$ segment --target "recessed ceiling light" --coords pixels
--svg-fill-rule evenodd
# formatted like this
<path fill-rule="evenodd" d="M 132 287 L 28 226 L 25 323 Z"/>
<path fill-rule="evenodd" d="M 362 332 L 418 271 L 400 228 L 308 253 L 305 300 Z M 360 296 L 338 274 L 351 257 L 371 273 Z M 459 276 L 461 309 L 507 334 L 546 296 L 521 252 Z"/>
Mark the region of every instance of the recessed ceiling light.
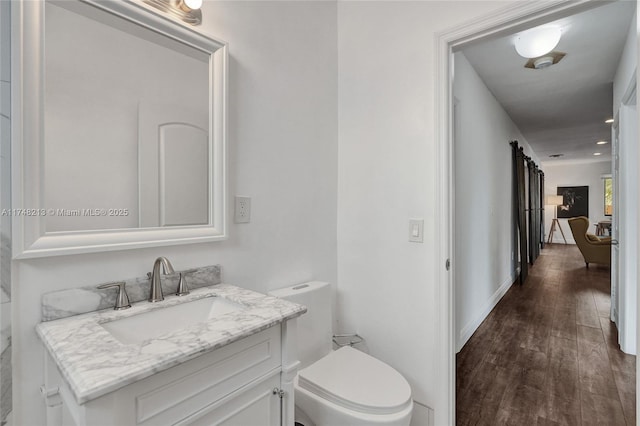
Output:
<path fill-rule="evenodd" d="M 558 158 L 564 155 L 565 154 L 553 154 L 548 156 L 551 158 Z"/>
<path fill-rule="evenodd" d="M 614 121 L 614 119 L 612 118 L 610 118 L 604 121 L 606 122 L 604 123 L 608 124 L 612 124 Z"/>
<path fill-rule="evenodd" d="M 601 140 L 602 141 L 597 141 L 596 144 L 599 145 L 603 145 L 608 143 L 607 141 Z"/>
<path fill-rule="evenodd" d="M 595 156 L 599 156 L 602 154 L 598 152 L 596 152 L 592 154 Z"/>

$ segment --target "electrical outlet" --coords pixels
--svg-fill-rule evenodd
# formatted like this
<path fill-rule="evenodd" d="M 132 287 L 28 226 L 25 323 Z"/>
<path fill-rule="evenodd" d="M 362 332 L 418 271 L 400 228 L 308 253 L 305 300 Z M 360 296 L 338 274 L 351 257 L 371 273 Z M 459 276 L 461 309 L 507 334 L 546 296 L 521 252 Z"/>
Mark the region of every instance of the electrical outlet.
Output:
<path fill-rule="evenodd" d="M 235 204 L 234 223 L 250 223 L 251 207 L 251 198 L 249 197 L 235 196 Z"/>

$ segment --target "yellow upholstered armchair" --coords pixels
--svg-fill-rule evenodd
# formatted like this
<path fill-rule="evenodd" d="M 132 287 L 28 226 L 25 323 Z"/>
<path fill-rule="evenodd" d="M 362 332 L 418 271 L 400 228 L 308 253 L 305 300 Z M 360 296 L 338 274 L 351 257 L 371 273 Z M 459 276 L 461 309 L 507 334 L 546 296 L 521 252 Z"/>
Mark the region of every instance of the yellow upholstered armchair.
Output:
<path fill-rule="evenodd" d="M 582 216 L 580 217 L 572 218 L 568 220 L 569 225 L 573 234 L 574 239 L 584 258 L 587 269 L 590 263 L 594 263 L 611 265 L 611 237 L 605 237 L 601 238 L 587 232 L 589 225 L 589 221 L 587 217 Z"/>

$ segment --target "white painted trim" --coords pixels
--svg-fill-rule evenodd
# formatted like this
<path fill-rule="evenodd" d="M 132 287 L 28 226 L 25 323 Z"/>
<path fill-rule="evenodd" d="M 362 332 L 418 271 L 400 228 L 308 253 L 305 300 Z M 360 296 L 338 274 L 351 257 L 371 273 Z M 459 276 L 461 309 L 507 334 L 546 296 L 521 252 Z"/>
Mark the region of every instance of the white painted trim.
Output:
<path fill-rule="evenodd" d="M 624 235 L 620 236 L 621 241 L 619 255 L 618 286 L 617 290 L 618 294 L 619 305 L 616 313 L 618 330 L 618 342 L 621 350 L 627 354 L 636 355 L 637 349 L 637 317 L 632 321 L 637 313 L 637 294 L 635 299 L 628 296 L 637 289 L 636 260 L 633 255 L 631 247 L 634 243 L 634 239 L 627 235 L 628 228 L 634 220 L 633 216 L 634 208 L 626 203 L 622 207 L 624 214 L 619 214 L 618 219 L 623 218 L 622 224 Z M 631 103 L 637 114 L 636 96 L 637 80 L 633 78 L 622 97 L 618 112 L 620 116 L 618 123 L 620 131 L 620 140 L 624 142 L 624 152 L 628 153 L 630 145 L 629 141 L 637 140 L 637 132 L 638 126 L 637 115 L 635 117 L 627 111 Z M 633 195 L 634 187 L 639 185 L 627 176 L 628 170 L 633 167 L 633 160 L 620 155 L 620 160 L 625 163 L 623 180 L 627 183 L 627 191 L 621 195 L 622 199 L 626 195 Z M 628 134 L 634 126 L 636 135 L 629 139 Z M 637 73 L 637 68 L 633 73 L 634 77 Z"/>
<path fill-rule="evenodd" d="M 435 41 L 435 95 L 436 99 L 435 114 L 435 133 L 437 166 L 435 170 L 435 180 L 437 191 L 435 205 L 440 207 L 436 209 L 434 228 L 438 230 L 438 240 L 436 262 L 436 275 L 437 279 L 436 292 L 436 304 L 439 308 L 436 317 L 438 333 L 436 339 L 435 369 L 436 375 L 435 388 L 441 390 L 437 394 L 434 417 L 434 423 L 440 425 L 455 425 L 455 299 L 453 273 L 449 273 L 445 266 L 448 259 L 452 259 L 451 270 L 455 270 L 454 245 L 453 223 L 454 219 L 453 203 L 453 168 L 451 139 L 452 131 L 452 79 L 450 67 L 452 54 L 450 45 L 452 36 L 438 34 Z"/>
<path fill-rule="evenodd" d="M 444 268 L 447 259 L 451 259 L 454 251 L 453 169 L 452 142 L 452 82 L 453 78 L 452 59 L 453 50 L 490 36 L 495 36 L 521 30 L 601 5 L 599 2 L 587 0 L 551 0 L 546 2 L 533 1 L 519 2 L 505 7 L 502 11 L 490 14 L 443 32 L 435 34 L 434 45 L 435 84 L 434 133 L 436 144 L 437 166 L 434 171 L 437 191 L 434 203 L 438 207 L 434 218 L 439 240 L 436 256 L 436 297 L 438 309 L 436 316 L 437 344 L 438 350 L 435 354 L 436 388 L 440 390 L 435 402 L 435 425 L 455 425 L 455 302 L 453 274 Z M 452 271 L 455 271 L 455 261 L 452 261 Z"/>
<path fill-rule="evenodd" d="M 223 240 L 227 238 L 227 185 L 228 179 L 227 160 L 228 44 L 200 33 L 193 28 L 169 18 L 134 1 L 118 1 L 80 0 L 85 4 L 99 8 L 186 44 L 203 52 L 210 53 L 210 68 L 211 108 L 209 116 L 210 124 L 210 192 L 209 225 L 165 228 L 125 229 L 99 231 L 45 232 L 45 216 L 32 216 L 14 215 L 12 223 L 13 241 L 13 258 L 17 259 L 195 243 Z M 15 2 L 12 17 L 12 208 L 46 210 L 44 203 L 44 137 L 43 130 L 44 108 L 43 88 L 44 80 L 44 0 Z"/>
<path fill-rule="evenodd" d="M 636 4 L 636 61 L 640 60 L 640 11 Z M 640 395 L 640 377 L 636 376 L 636 413 L 640 408 L 640 398 L 637 397 Z M 640 342 L 640 315 L 636 314 L 636 334 L 637 342 Z M 636 244 L 637 252 L 640 253 L 640 228 L 636 237 Z M 636 85 L 640 78 L 640 67 L 636 66 L 635 77 Z M 640 291 L 636 291 L 636 307 L 640 306 Z M 640 148 L 637 153 L 636 165 L 640 171 Z M 640 262 L 636 262 L 636 276 L 640 278 Z M 640 208 L 636 210 L 636 219 L 637 223 L 640 223 Z M 640 203 L 640 185 L 637 186 L 636 192 L 636 196 Z M 636 108 L 636 118 L 640 124 L 640 109 Z M 636 357 L 636 372 L 640 366 L 640 357 Z"/>
<path fill-rule="evenodd" d="M 621 102 L 622 105 L 626 105 L 633 102 L 636 102 L 637 90 L 637 82 L 635 78 L 631 81 L 630 81 L 622 97 Z M 634 76 L 638 72 L 637 67 L 634 71 Z"/>
<path fill-rule="evenodd" d="M 469 321 L 461 331 L 456 346 L 456 353 L 459 352 L 480 325 L 515 282 L 521 269 L 518 267 L 511 276 L 507 278 L 487 301 L 481 312 L 474 318 Z"/>
<path fill-rule="evenodd" d="M 619 111 L 616 110 L 613 124 L 611 130 L 611 138 L 612 160 L 611 166 L 613 183 L 613 204 L 614 212 L 619 209 L 618 189 L 619 183 Z M 619 330 L 618 311 L 618 307 L 619 267 L 619 246 L 612 246 L 611 257 L 611 306 L 610 313 L 611 319 Z M 618 239 L 618 226 L 619 214 L 614 214 L 611 218 L 612 220 L 611 235 L 613 239 Z"/>

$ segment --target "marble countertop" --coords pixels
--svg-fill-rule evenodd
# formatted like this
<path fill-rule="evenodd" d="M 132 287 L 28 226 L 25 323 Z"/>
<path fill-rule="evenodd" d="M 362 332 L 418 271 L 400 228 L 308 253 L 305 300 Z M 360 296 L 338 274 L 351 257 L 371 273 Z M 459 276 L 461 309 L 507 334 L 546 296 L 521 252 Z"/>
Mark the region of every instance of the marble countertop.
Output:
<path fill-rule="evenodd" d="M 287 320 L 301 315 L 307 311 L 304 306 L 227 284 L 220 284 L 193 290 L 186 296 L 167 296 L 164 301 L 155 303 L 137 302 L 129 309 L 118 311 L 108 309 L 38 324 L 36 330 L 79 404 L 84 403 L 144 378 L 251 335 Z M 159 309 L 216 295 L 247 307 L 246 309 L 227 313 L 218 317 L 149 339 L 140 344 L 123 344 L 110 334 L 101 324 Z"/>

